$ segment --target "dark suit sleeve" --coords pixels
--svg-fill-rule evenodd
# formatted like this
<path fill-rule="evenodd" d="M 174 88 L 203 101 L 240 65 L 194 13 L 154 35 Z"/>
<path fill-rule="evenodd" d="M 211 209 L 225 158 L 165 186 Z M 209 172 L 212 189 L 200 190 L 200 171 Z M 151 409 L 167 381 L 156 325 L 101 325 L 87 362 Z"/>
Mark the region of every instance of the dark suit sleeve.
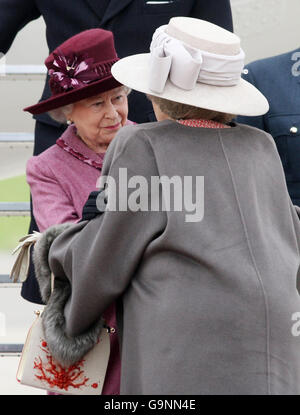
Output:
<path fill-rule="evenodd" d="M 35 0 L 0 0 L 0 52 L 5 54 L 10 47 L 15 37 L 20 30 L 28 23 L 33 20 L 37 19 L 41 14 L 37 8 Z"/>
<path fill-rule="evenodd" d="M 264 117 L 263 115 L 261 116 L 238 116 L 236 120 L 239 123 L 249 125 L 260 129 L 268 132 L 265 127 Z M 246 66 L 245 68 L 248 72 L 246 74 L 242 75 L 243 79 L 244 79 L 259 89 L 257 85 L 256 84 L 255 77 L 251 69 L 251 68 Z"/>
<path fill-rule="evenodd" d="M 216 24 L 228 30 L 233 31 L 233 25 L 231 9 L 230 2 L 229 0 L 209 0 L 211 1 L 203 0 L 195 0 L 194 5 L 190 17 L 193 17 L 208 21 L 212 23 Z"/>

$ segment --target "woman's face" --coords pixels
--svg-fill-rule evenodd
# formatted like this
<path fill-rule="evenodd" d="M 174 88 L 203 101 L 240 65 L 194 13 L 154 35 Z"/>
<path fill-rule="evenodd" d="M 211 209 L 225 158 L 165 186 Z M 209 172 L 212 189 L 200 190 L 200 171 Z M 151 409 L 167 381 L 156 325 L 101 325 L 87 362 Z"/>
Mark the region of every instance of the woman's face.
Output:
<path fill-rule="evenodd" d="M 128 108 L 127 95 L 125 89 L 121 86 L 75 103 L 71 112 L 67 117 L 74 123 L 77 129 L 77 133 L 88 147 L 97 153 L 105 152 L 108 146 L 118 131 L 127 122 Z"/>

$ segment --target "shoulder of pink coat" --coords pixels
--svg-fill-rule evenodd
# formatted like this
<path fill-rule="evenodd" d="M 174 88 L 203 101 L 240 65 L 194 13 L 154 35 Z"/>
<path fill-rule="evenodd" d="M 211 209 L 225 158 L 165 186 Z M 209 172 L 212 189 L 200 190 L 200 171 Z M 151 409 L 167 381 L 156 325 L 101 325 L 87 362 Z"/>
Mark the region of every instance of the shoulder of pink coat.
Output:
<path fill-rule="evenodd" d="M 38 155 L 37 156 L 33 156 L 29 158 L 26 164 L 26 175 L 30 175 L 35 172 L 36 168 L 37 169 L 41 171 L 48 171 L 48 169 L 49 165 L 55 163 L 57 159 L 59 153 L 61 153 L 62 149 L 58 146 L 55 144 L 50 147 Z"/>

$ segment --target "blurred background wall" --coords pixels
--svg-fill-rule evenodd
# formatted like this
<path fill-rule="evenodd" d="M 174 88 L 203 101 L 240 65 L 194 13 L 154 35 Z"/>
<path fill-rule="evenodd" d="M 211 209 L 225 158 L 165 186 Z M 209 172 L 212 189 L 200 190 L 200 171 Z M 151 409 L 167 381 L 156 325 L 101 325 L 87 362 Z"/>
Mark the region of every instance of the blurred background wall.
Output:
<path fill-rule="evenodd" d="M 300 0 L 231 0 L 235 32 L 241 37 L 243 49 L 246 53 L 246 62 L 292 50 L 300 46 L 300 26 L 299 22 L 300 10 Z M 22 112 L 22 108 L 30 104 L 37 102 L 41 95 L 43 81 L 28 81 L 24 80 L 14 81 L 6 81 L 0 77 L 0 92 L 1 96 L 0 105 L 1 132 L 34 132 L 34 122 L 30 115 Z M 24 64 L 31 64 L 42 65 L 48 53 L 45 37 L 45 24 L 41 18 L 26 26 L 18 35 L 12 47 L 6 56 L 7 65 Z"/>

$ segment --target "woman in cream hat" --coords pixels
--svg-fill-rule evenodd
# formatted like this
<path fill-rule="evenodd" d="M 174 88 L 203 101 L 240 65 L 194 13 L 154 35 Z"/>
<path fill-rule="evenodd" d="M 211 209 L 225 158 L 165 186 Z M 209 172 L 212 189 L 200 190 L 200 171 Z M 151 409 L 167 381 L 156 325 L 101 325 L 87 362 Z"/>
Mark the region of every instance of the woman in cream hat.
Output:
<path fill-rule="evenodd" d="M 93 346 L 92 335 L 101 329 L 101 315 L 108 305 L 118 300 L 118 328 L 122 349 L 121 394 L 300 394 L 300 340 L 293 325 L 295 313 L 300 311 L 299 295 L 296 287 L 300 276 L 300 224 L 296 211 L 289 198 L 279 157 L 271 136 L 259 130 L 231 122 L 234 114 L 258 115 L 268 111 L 268 102 L 254 87 L 241 79 L 244 55 L 237 36 L 207 22 L 178 16 L 154 33 L 150 54 L 130 56 L 113 65 L 112 73 L 120 83 L 149 95 L 159 122 L 125 127 L 119 132 L 106 153 L 103 170 L 107 182 L 98 198 L 99 214 L 95 219 L 70 226 L 55 238 L 60 228 L 52 228 L 37 242 L 35 253 L 36 268 L 41 271 L 39 281 L 42 293 L 49 289 L 50 268 L 60 279 L 60 285 L 43 315 L 45 336 L 53 354 L 59 361 L 75 361 Z M 64 336 L 78 342 L 78 353 L 75 357 L 62 340 Z M 71 288 L 71 296 L 60 301 L 63 286 Z M 48 257 L 46 253 L 48 240 L 53 241 Z M 86 348 L 79 348 L 84 336 Z"/>

